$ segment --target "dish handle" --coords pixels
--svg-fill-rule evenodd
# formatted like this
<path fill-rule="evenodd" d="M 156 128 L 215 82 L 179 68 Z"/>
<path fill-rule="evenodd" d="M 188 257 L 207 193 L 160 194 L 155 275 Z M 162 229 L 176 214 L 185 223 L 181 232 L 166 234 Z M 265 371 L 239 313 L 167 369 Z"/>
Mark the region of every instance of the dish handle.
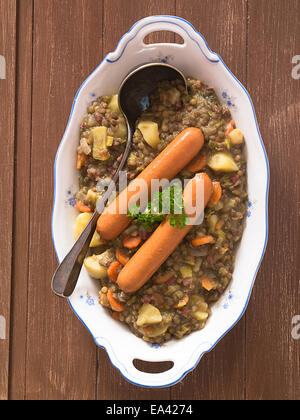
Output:
<path fill-rule="evenodd" d="M 174 16 L 151 16 L 144 18 L 136 23 L 127 34 L 121 38 L 116 50 L 108 54 L 107 61 L 112 63 L 116 62 L 125 55 L 131 55 L 144 50 L 153 51 L 153 44 L 146 44 L 144 41 L 147 36 L 153 32 L 166 31 L 175 33 L 183 39 L 183 44 L 175 43 L 166 43 L 154 44 L 161 46 L 170 46 L 176 53 L 176 50 L 180 51 L 185 50 L 192 56 L 199 53 L 199 49 L 200 49 L 205 59 L 211 62 L 216 63 L 220 61 L 220 57 L 210 50 L 203 36 L 187 21 L 182 18 Z"/>

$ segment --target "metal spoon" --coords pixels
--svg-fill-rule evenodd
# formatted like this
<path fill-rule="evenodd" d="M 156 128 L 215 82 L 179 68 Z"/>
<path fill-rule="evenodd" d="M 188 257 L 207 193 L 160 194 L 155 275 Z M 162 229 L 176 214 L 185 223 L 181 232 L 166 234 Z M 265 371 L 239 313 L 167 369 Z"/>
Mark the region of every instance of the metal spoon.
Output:
<path fill-rule="evenodd" d="M 149 96 L 155 89 L 159 81 L 181 79 L 187 89 L 187 83 L 185 77 L 181 71 L 170 65 L 165 63 L 151 63 L 140 66 L 133 71 L 123 80 L 118 93 L 119 107 L 124 116 L 127 126 L 127 143 L 119 166 L 113 178 L 102 197 L 98 200 L 95 211 L 90 221 L 72 248 L 56 270 L 52 280 L 52 289 L 55 294 L 61 297 L 68 298 L 73 292 L 77 283 L 84 259 L 89 249 L 89 245 L 95 230 L 97 221 L 109 198 L 113 190 L 120 172 L 123 168 L 126 162 L 131 147 L 133 135 L 135 130 L 135 124 L 138 118 L 149 105 Z"/>

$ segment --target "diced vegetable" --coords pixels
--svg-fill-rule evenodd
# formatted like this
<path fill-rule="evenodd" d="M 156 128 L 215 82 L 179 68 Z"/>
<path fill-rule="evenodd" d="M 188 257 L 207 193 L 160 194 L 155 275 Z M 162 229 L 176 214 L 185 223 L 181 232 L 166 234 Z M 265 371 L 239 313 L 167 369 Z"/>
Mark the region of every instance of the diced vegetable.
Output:
<path fill-rule="evenodd" d="M 91 134 L 93 139 L 93 151 L 92 151 L 94 159 L 103 161 L 107 160 L 110 156 L 109 152 L 108 152 L 106 144 L 107 138 L 107 127 L 102 126 L 100 127 L 95 127 L 91 130 Z"/>
<path fill-rule="evenodd" d="M 85 212 L 78 215 L 75 221 L 74 230 L 74 239 L 77 240 L 89 222 L 92 217 L 92 213 L 89 213 Z"/>
<path fill-rule="evenodd" d="M 211 206 L 215 206 L 221 198 L 222 196 L 222 188 L 220 182 L 214 181 L 213 184 L 213 192 L 209 202 L 210 207 Z"/>
<path fill-rule="evenodd" d="M 99 197 L 99 194 L 91 189 L 89 189 L 86 196 L 86 200 L 90 202 L 94 205 L 96 205 L 96 203 Z"/>
<path fill-rule="evenodd" d="M 148 303 L 144 304 L 143 304 L 139 311 L 138 318 L 136 323 L 138 326 L 142 326 L 152 324 L 156 324 L 161 322 L 162 320 L 162 316 L 158 308 Z"/>
<path fill-rule="evenodd" d="M 120 320 L 119 312 L 115 312 L 115 310 L 112 314 L 113 319 L 117 321 L 121 321 Z"/>
<path fill-rule="evenodd" d="M 106 243 L 106 241 L 102 239 L 101 238 L 98 232 L 96 231 L 95 231 L 89 246 L 92 247 L 99 247 L 97 246 L 105 245 Z"/>
<path fill-rule="evenodd" d="M 84 213 L 91 212 L 92 212 L 91 208 L 86 205 L 81 201 L 80 200 L 76 200 L 76 205 L 75 207 L 81 212 L 86 212 Z"/>
<path fill-rule="evenodd" d="M 146 336 L 151 337 L 153 338 L 163 334 L 166 332 L 170 324 L 171 323 L 166 323 L 162 322 L 160 325 L 156 325 L 142 328 L 143 331 L 142 331 Z"/>
<path fill-rule="evenodd" d="M 226 238 L 226 234 L 225 233 L 222 229 L 218 229 L 217 231 L 216 229 L 217 243 L 219 244 L 223 244 L 221 243 L 225 242 Z"/>
<path fill-rule="evenodd" d="M 158 276 L 154 279 L 154 283 L 157 284 L 161 284 L 165 283 L 170 280 L 173 276 L 173 274 L 171 273 L 166 273 L 166 274 L 159 276 Z"/>
<path fill-rule="evenodd" d="M 159 142 L 159 135 L 158 124 L 154 122 L 150 121 L 141 121 L 138 125 L 137 127 L 141 132 L 146 143 L 148 143 L 151 147 L 155 149 L 157 146 Z"/>
<path fill-rule="evenodd" d="M 112 96 L 108 104 L 108 108 L 119 113 L 120 113 L 120 111 L 118 101 L 118 95 L 116 94 Z"/>
<path fill-rule="evenodd" d="M 220 230 L 223 224 L 223 221 L 222 220 L 218 220 L 218 221 L 215 226 L 215 230 Z"/>
<path fill-rule="evenodd" d="M 129 260 L 129 258 L 128 256 L 122 249 L 118 248 L 116 250 L 116 257 L 120 264 L 122 264 L 124 267 Z"/>
<path fill-rule="evenodd" d="M 182 278 L 192 278 L 193 274 L 193 272 L 191 266 L 185 265 L 184 265 L 180 267 L 180 272 L 182 276 Z"/>
<path fill-rule="evenodd" d="M 107 294 L 107 298 L 110 305 L 113 311 L 122 312 L 125 308 L 125 307 L 121 302 L 114 298 L 113 294 L 111 290 L 108 290 Z"/>
<path fill-rule="evenodd" d="M 225 128 L 225 135 L 228 136 L 228 135 L 234 128 L 235 124 L 236 123 L 232 120 L 228 122 Z"/>
<path fill-rule="evenodd" d="M 189 300 L 189 297 L 190 296 L 186 295 L 181 299 L 180 299 L 178 303 L 175 306 L 174 304 L 174 308 L 179 309 L 183 307 L 187 304 Z"/>
<path fill-rule="evenodd" d="M 121 266 L 120 262 L 115 260 L 109 266 L 107 272 L 108 275 L 113 282 L 116 282 L 117 280 L 118 273 L 121 268 Z"/>
<path fill-rule="evenodd" d="M 92 216 L 92 213 L 82 213 L 77 216 L 74 227 L 74 239 L 77 240 L 89 222 Z M 90 244 L 90 247 L 95 247 L 103 245 L 107 242 L 101 239 L 99 234 L 95 231 Z"/>
<path fill-rule="evenodd" d="M 107 269 L 99 263 L 99 257 L 98 255 L 94 255 L 88 257 L 84 259 L 84 265 L 87 271 L 93 278 L 98 279 L 102 279 L 106 277 L 107 277 Z"/>
<path fill-rule="evenodd" d="M 117 137 L 124 138 L 127 136 L 127 127 L 125 123 L 120 123 L 117 130 L 115 134 L 116 134 Z"/>
<path fill-rule="evenodd" d="M 110 306 L 107 298 L 107 294 L 102 292 L 101 290 L 99 293 L 99 303 L 104 306 L 107 307 L 109 307 Z"/>
<path fill-rule="evenodd" d="M 213 155 L 209 158 L 208 162 L 208 166 L 213 170 L 217 172 L 231 172 L 238 171 L 239 169 L 232 157 L 232 156 L 226 153 L 224 153 L 220 152 Z"/>
<path fill-rule="evenodd" d="M 244 139 L 244 137 L 242 131 L 239 129 L 233 129 L 228 135 L 229 138 L 231 143 L 234 145 L 238 145 L 243 143 Z"/>
<path fill-rule="evenodd" d="M 77 159 L 77 169 L 81 169 L 81 168 L 84 164 L 86 160 L 87 156 L 86 154 L 82 153 L 80 154 L 78 154 Z"/>
<path fill-rule="evenodd" d="M 142 240 L 140 236 L 126 236 L 123 240 L 123 246 L 126 248 L 131 249 L 135 248 L 140 245 L 140 244 Z"/>
<path fill-rule="evenodd" d="M 196 247 L 199 246 L 207 244 L 212 243 L 214 242 L 214 238 L 210 235 L 206 235 L 208 236 L 199 237 L 192 240 L 192 245 Z"/>
<path fill-rule="evenodd" d="M 185 170 L 186 170 L 193 173 L 197 172 L 203 169 L 206 165 L 207 161 L 205 155 L 204 155 L 200 153 L 194 158 L 191 161 L 185 168 Z"/>
<path fill-rule="evenodd" d="M 216 282 L 211 278 L 209 277 L 204 277 L 201 279 L 201 283 L 204 289 L 207 289 L 205 290 L 210 291 L 216 288 L 217 286 Z"/>
<path fill-rule="evenodd" d="M 215 232 L 215 228 L 218 221 L 218 216 L 215 214 L 211 214 L 213 215 L 209 215 L 207 221 L 209 228 L 210 233 L 214 233 Z"/>
<path fill-rule="evenodd" d="M 206 321 L 208 317 L 208 313 L 199 311 L 195 311 L 197 312 L 194 312 L 193 317 L 198 320 L 201 321 Z"/>
<path fill-rule="evenodd" d="M 113 144 L 114 138 L 111 136 L 107 136 L 106 142 L 106 146 L 109 147 L 111 147 Z"/>
<path fill-rule="evenodd" d="M 230 150 L 231 148 L 230 142 L 228 138 L 225 139 L 225 144 L 227 149 Z"/>

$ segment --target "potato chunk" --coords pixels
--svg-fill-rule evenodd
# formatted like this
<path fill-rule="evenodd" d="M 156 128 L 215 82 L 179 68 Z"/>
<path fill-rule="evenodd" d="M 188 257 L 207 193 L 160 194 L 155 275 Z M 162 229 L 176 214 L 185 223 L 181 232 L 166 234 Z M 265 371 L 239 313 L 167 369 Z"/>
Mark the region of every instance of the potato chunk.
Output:
<path fill-rule="evenodd" d="M 75 221 L 74 230 L 74 239 L 77 240 L 89 222 L 92 217 L 92 213 L 80 213 L 77 217 Z"/>
<path fill-rule="evenodd" d="M 228 136 L 230 140 L 231 144 L 236 145 L 242 144 L 244 140 L 244 138 L 243 134 L 241 130 L 237 128 L 238 129 L 235 129 L 228 134 Z"/>
<path fill-rule="evenodd" d="M 99 194 L 95 191 L 94 191 L 91 189 L 89 189 L 86 196 L 86 199 L 90 202 L 95 206 L 97 201 L 99 197 Z"/>
<path fill-rule="evenodd" d="M 100 127 L 96 127 L 91 130 L 91 134 L 93 139 L 93 158 L 97 160 L 105 161 L 105 160 L 109 159 L 110 155 L 107 149 L 106 143 L 107 139 L 107 127 L 101 126 Z"/>
<path fill-rule="evenodd" d="M 159 135 L 158 124 L 154 122 L 150 121 L 141 121 L 138 125 L 137 127 L 141 132 L 146 143 L 150 145 L 154 150 L 157 146 L 159 142 Z"/>
<path fill-rule="evenodd" d="M 120 111 L 118 101 L 118 95 L 116 94 L 117 95 L 113 95 L 110 100 L 108 104 L 108 108 L 119 113 L 120 113 Z"/>
<path fill-rule="evenodd" d="M 156 324 L 161 322 L 162 320 L 162 316 L 158 308 L 150 304 L 143 304 L 139 311 L 137 322 L 137 326 L 142 326 L 152 324 Z"/>
<path fill-rule="evenodd" d="M 213 170 L 217 172 L 234 172 L 239 170 L 239 169 L 231 155 L 224 153 L 220 152 L 215 154 L 209 158 L 208 162 L 208 166 Z"/>
<path fill-rule="evenodd" d="M 80 213 L 77 217 L 75 222 L 74 229 L 74 239 L 77 240 L 89 222 L 92 217 L 92 213 Z M 90 247 L 96 247 L 104 244 L 105 242 L 101 239 L 99 234 L 95 231 L 90 244 Z"/>
<path fill-rule="evenodd" d="M 194 318 L 199 321 L 206 321 L 208 318 L 209 314 L 206 312 L 196 311 L 193 315 Z"/>
<path fill-rule="evenodd" d="M 99 261 L 99 257 L 98 255 L 94 255 L 88 257 L 84 259 L 84 265 L 87 271 L 93 278 L 98 279 L 102 279 L 106 277 L 107 275 L 107 269 L 102 265 L 100 265 Z"/>
<path fill-rule="evenodd" d="M 97 247 L 105 244 L 107 243 L 103 240 L 101 238 L 98 232 L 95 229 L 95 231 L 89 246 L 92 247 Z"/>

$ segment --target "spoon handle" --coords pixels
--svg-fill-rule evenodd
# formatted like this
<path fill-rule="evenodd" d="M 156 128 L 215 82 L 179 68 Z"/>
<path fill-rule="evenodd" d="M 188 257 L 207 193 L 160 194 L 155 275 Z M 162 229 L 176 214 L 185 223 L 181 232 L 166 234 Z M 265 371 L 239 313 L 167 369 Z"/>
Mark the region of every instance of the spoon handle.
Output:
<path fill-rule="evenodd" d="M 52 279 L 52 289 L 55 294 L 61 297 L 68 298 L 73 292 L 77 283 L 84 259 L 88 251 L 90 242 L 95 231 L 97 221 L 113 191 L 115 187 L 118 176 L 125 164 L 130 150 L 132 139 L 132 135 L 133 131 L 126 118 L 128 137 L 124 153 L 122 159 L 116 172 L 106 191 L 101 198 L 98 199 L 95 211 L 91 219 L 72 248 L 63 260 L 57 269 Z"/>

